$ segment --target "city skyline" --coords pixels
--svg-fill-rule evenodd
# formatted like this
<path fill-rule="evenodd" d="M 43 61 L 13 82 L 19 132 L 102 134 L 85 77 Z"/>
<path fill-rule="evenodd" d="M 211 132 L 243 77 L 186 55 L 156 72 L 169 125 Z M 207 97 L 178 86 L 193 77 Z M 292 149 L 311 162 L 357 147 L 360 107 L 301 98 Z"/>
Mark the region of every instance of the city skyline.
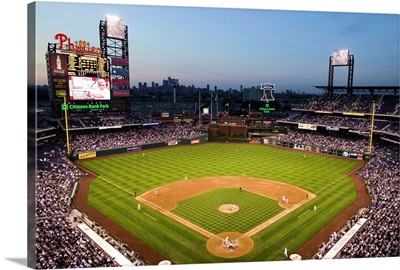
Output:
<path fill-rule="evenodd" d="M 139 81 L 149 85 L 153 82 L 160 83 L 169 77 L 179 79 L 180 84 L 205 88 L 208 83 L 211 89 L 217 87 L 224 90 L 245 88 L 259 85 L 264 82 L 272 82 L 276 84 L 276 91 L 280 92 L 289 89 L 294 91 L 320 93 L 314 86 L 328 85 L 329 59 L 334 50 L 348 49 L 355 60 L 353 86 L 377 85 L 396 86 L 399 82 L 399 17 L 395 14 L 387 14 L 343 12 L 279 10 L 173 6 L 126 4 L 55 2 L 36 2 L 36 68 L 38 85 L 48 84 L 45 57 L 48 43 L 56 43 L 54 36 L 58 33 L 64 33 L 73 40 L 84 40 L 95 46 L 99 46 L 99 23 L 109 15 L 119 16 L 128 27 L 130 86 L 138 86 Z M 346 85 L 348 68 L 342 67 L 334 69 L 334 86 Z"/>

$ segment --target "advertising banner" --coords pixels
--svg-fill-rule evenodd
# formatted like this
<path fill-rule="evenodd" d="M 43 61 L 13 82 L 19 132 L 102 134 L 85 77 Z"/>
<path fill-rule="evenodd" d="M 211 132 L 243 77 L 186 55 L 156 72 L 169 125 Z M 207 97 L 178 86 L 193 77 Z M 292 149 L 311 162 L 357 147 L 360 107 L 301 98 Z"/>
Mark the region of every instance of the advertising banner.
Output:
<path fill-rule="evenodd" d="M 82 153 L 78 154 L 78 158 L 81 159 L 93 158 L 96 157 L 96 152 L 85 152 L 87 153 Z"/>
<path fill-rule="evenodd" d="M 317 130 L 317 125 L 313 124 L 299 123 L 298 125 L 298 129 L 316 130 Z"/>

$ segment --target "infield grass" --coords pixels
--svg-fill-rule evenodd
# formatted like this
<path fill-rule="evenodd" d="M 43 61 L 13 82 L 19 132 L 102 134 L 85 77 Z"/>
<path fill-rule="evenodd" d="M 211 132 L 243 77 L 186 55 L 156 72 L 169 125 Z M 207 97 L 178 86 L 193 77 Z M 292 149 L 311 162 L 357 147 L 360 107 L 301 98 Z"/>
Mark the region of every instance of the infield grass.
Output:
<path fill-rule="evenodd" d="M 98 159 L 79 161 L 79 164 L 96 173 L 98 177 L 91 182 L 88 202 L 107 216 L 163 254 L 176 264 L 228 262 L 274 261 L 284 259 L 283 250 L 286 246 L 289 253 L 293 252 L 327 224 L 355 200 L 356 196 L 353 181 L 345 175 L 359 166 L 360 162 L 350 159 L 341 159 L 307 153 L 307 158 L 303 157 L 304 152 L 261 145 L 226 143 L 207 143 L 191 146 L 180 146 L 161 148 L 150 151 L 143 157 L 141 152 Z M 133 195 L 135 191 L 139 195 L 157 187 L 183 180 L 186 175 L 189 179 L 216 176 L 242 176 L 244 172 L 249 177 L 261 178 L 283 182 L 305 189 L 318 196 L 253 236 L 254 248 L 250 253 L 238 258 L 229 259 L 216 257 L 206 250 L 206 237 L 173 220 L 153 209 L 142 204 L 142 212 L 136 209 L 138 202 Z M 181 202 L 174 213 L 214 233 L 222 231 L 236 231 L 245 232 L 271 217 L 259 213 L 279 213 L 282 209 L 267 198 L 244 191 L 242 198 L 235 197 L 239 206 L 244 208 L 248 205 L 255 209 L 259 209 L 258 213 L 241 210 L 231 215 L 228 221 L 226 214 L 219 217 L 217 212 L 211 214 L 210 209 L 223 201 L 225 195 L 231 192 L 237 193 L 238 189 L 225 189 L 221 188 Z M 317 211 L 311 210 L 315 204 L 319 207 Z M 215 202 L 210 201 L 215 197 Z"/>
<path fill-rule="evenodd" d="M 219 188 L 188 199 L 178 203 L 178 206 L 172 212 L 197 225 L 215 234 L 223 232 L 239 232 L 244 233 L 254 228 L 258 225 L 273 217 L 284 209 L 280 207 L 276 201 L 260 195 L 245 191 L 240 191 L 236 188 Z M 219 211 L 219 206 L 232 204 L 240 206 L 238 211 L 234 213 L 228 214 Z"/>

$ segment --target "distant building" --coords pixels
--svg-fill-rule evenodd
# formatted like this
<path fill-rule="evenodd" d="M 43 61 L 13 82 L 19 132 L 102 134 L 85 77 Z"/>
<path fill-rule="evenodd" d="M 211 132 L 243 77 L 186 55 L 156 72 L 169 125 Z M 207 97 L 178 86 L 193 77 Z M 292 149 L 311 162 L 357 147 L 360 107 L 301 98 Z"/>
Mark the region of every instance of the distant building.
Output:
<path fill-rule="evenodd" d="M 262 93 L 263 94 L 259 86 L 255 87 L 254 86 L 250 88 L 243 88 L 243 101 L 260 101 L 262 97 Z"/>

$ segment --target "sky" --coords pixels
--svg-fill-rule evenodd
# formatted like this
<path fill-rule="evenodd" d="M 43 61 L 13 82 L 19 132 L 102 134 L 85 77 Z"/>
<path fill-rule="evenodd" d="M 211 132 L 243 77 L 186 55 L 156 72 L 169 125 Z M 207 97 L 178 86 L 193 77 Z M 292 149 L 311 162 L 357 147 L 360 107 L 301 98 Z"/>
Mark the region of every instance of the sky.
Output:
<path fill-rule="evenodd" d="M 381 85 L 392 86 L 399 85 L 399 14 L 295 10 L 194 6 L 152 5 L 98 2 L 36 2 L 36 34 L 37 84 L 48 84 L 45 57 L 48 43 L 56 43 L 55 34 L 64 33 L 73 40 L 84 40 L 95 46 L 100 47 L 99 34 L 99 23 L 109 15 L 114 15 L 124 20 L 124 24 L 128 26 L 130 86 L 138 86 L 138 82 L 160 83 L 169 77 L 179 79 L 180 84 L 197 86 L 223 89 L 258 86 L 265 81 L 274 83 L 278 92 L 290 89 L 303 92 L 322 92 L 314 87 L 328 85 L 329 59 L 334 50 L 348 49 L 355 59 L 353 86 Z M 334 86 L 347 86 L 348 66 L 334 68 Z"/>
<path fill-rule="evenodd" d="M 122 8 L 119 12 L 129 28 L 131 67 L 131 78 L 135 83 L 139 81 L 160 81 L 168 76 L 177 77 L 181 83 L 203 86 L 207 83 L 221 87 L 232 87 L 246 86 L 266 81 L 275 82 L 277 89 L 294 88 L 299 87 L 301 77 L 306 91 L 319 84 L 326 85 L 328 76 L 328 59 L 334 49 L 348 48 L 355 57 L 354 85 L 399 85 L 399 16 L 398 0 L 360 1 L 338 0 L 248 0 L 244 1 L 224 0 L 116 0 L 112 3 L 160 6 L 179 6 L 240 9 L 259 9 L 250 13 L 248 21 L 239 11 L 226 12 L 231 16 L 215 18 L 207 15 L 205 21 L 195 26 L 188 25 L 188 20 L 198 18 L 202 12 L 191 12 L 180 15 L 187 20 L 176 28 L 187 26 L 186 35 L 192 34 L 201 35 L 198 30 L 207 24 L 207 33 L 213 32 L 216 36 L 207 35 L 197 46 L 178 46 L 178 53 L 168 46 L 178 38 L 181 43 L 191 39 L 178 36 L 183 34 L 165 27 L 169 21 L 175 21 L 179 18 L 165 18 L 169 14 L 177 14 L 169 9 L 168 13 L 160 14 L 153 11 L 153 20 L 148 21 L 146 14 L 139 14 L 135 17 Z M 2 55 L 1 75 L 2 83 L 0 114 L 3 129 L 0 136 L 1 148 L 3 152 L 3 192 L 1 197 L 2 215 L 8 222 L 1 222 L 2 242 L 0 249 L 0 265 L 2 269 L 26 269 L 27 247 L 27 174 L 25 162 L 27 155 L 27 89 L 28 51 L 35 50 L 38 56 L 37 70 L 39 83 L 40 67 L 39 61 L 44 59 L 43 44 L 51 43 L 55 32 L 64 32 L 75 39 L 84 39 L 95 44 L 98 39 L 98 24 L 110 12 L 117 12 L 115 4 L 110 5 L 110 0 L 62 1 L 67 3 L 78 2 L 107 4 L 108 12 L 90 7 L 86 10 L 78 9 L 72 12 L 58 8 L 54 11 L 56 15 L 49 13 L 36 21 L 43 28 L 37 31 L 37 48 L 27 48 L 27 5 L 34 1 L 1 1 L 0 17 L 2 28 L 2 36 L 0 44 Z M 265 33 L 273 33 L 275 21 L 271 20 L 255 28 L 268 30 L 250 40 L 253 50 L 241 50 L 246 43 L 243 37 L 249 37 L 254 28 L 244 28 L 239 36 L 226 36 L 234 30 L 231 26 L 252 25 L 260 19 L 260 9 L 302 11 L 362 13 L 351 18 L 347 16 L 347 23 L 342 26 L 342 20 L 332 13 L 324 24 L 321 17 L 314 17 L 314 22 L 308 20 L 308 26 L 299 22 L 290 28 L 279 28 L 286 33 L 290 32 L 295 38 L 286 43 L 284 35 L 269 36 Z M 400 262 L 399 257 L 388 259 L 346 260 L 294 262 L 298 270 L 335 269 L 376 269 L 383 265 L 392 268 Z M 242 64 L 249 70 L 256 63 L 266 63 L 258 75 L 242 77 L 238 76 Z M 181 54 L 189 55 L 182 64 L 161 57 L 151 58 L 151 53 L 155 54 L 165 46 L 168 54 L 178 59 Z M 269 267 L 275 269 L 294 269 L 291 262 L 253 264 L 249 267 Z M 231 64 L 240 62 L 240 65 L 225 68 L 230 76 L 225 77 L 222 69 L 211 70 L 222 65 L 218 60 L 225 55 L 229 55 L 227 62 Z M 284 26 L 298 16 L 286 12 L 275 20 Z M 234 39 L 234 45 L 226 46 L 210 55 L 206 46 L 215 46 Z M 276 54 L 282 59 L 290 54 L 298 56 L 296 63 L 290 56 L 283 67 L 272 61 Z M 321 25 L 329 25 L 322 33 L 323 37 L 317 39 L 312 35 Z M 255 55 L 255 46 L 268 36 L 270 43 L 262 42 L 259 59 Z M 219 32 L 224 38 L 215 34 L 220 25 L 230 26 L 230 31 Z M 179 268 L 192 270 L 205 269 L 202 265 L 179 266 Z M 169 65 L 163 72 L 145 77 L 148 72 Z M 381 36 L 391 28 L 394 33 L 389 41 Z M 243 269 L 243 265 L 229 264 L 231 270 Z M 394 21 L 383 23 L 390 14 L 396 14 Z M 220 269 L 220 265 L 207 265 L 208 270 Z M 190 64 L 197 63 L 196 72 L 207 71 L 197 75 Z M 21 160 L 21 165 L 10 164 L 10 160 Z M 157 30 L 162 30 L 150 36 L 150 29 Z M 155 62 L 151 68 L 143 65 L 147 63 Z M 295 43 L 303 49 L 299 54 Z M 303 41 L 298 40 L 304 35 L 309 37 Z M 196 75 L 184 77 L 183 72 Z M 146 24 L 150 26 L 145 29 L 138 27 Z M 202 77 L 207 78 L 206 83 L 198 79 Z M 335 79 L 340 70 L 338 67 L 335 71 Z M 239 56 L 246 56 L 247 62 L 242 60 Z M 163 17 L 161 26 L 156 21 Z M 294 77 L 298 81 L 288 84 Z M 365 13 L 383 14 L 369 16 Z M 179 73 L 177 67 L 184 65 L 182 69 Z M 312 71 L 303 73 L 310 66 Z M 277 17 L 265 13 L 265 17 Z M 334 42 L 328 42 L 332 34 Z M 206 60 L 207 66 L 202 62 L 203 56 Z M 382 69 L 389 78 L 381 74 Z M 291 46 L 284 50 L 288 42 Z M 61 2 L 57 1 L 40 1 L 45 2 Z M 195 48 L 201 51 L 192 52 Z M 232 14 L 238 15 L 232 19 Z M 380 58 L 386 59 L 381 63 Z"/>

